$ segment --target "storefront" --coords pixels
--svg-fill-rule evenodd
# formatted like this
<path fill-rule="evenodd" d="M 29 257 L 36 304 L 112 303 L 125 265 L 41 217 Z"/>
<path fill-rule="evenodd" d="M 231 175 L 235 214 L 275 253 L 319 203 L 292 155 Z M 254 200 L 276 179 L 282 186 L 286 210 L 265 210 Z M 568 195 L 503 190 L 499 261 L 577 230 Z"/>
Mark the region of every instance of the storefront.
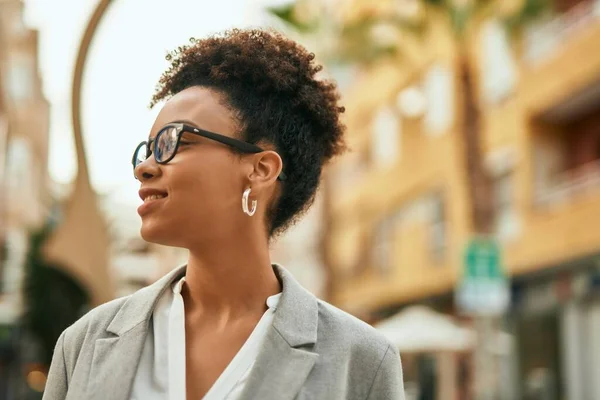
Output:
<path fill-rule="evenodd" d="M 600 298 L 600 266 L 597 261 L 588 259 L 584 262 L 555 270 L 542 276 L 519 278 L 513 284 L 513 300 L 512 311 L 507 319 L 507 324 L 515 339 L 512 358 L 513 379 L 517 397 L 525 399 L 567 399 L 571 400 L 600 398 L 600 383 L 592 371 L 600 371 Z"/>

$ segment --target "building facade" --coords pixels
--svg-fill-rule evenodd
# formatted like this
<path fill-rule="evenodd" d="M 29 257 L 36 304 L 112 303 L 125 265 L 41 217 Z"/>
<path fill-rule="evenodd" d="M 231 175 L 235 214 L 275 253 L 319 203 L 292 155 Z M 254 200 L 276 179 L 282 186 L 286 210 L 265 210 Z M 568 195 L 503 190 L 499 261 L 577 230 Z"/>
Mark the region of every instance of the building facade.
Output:
<path fill-rule="evenodd" d="M 23 394 L 21 363 L 27 360 L 28 352 L 18 352 L 18 322 L 23 306 L 21 293 L 24 275 L 24 267 L 30 232 L 42 225 L 50 207 L 50 190 L 48 174 L 48 128 L 49 106 L 42 92 L 42 85 L 38 68 L 38 36 L 36 31 L 28 28 L 23 21 L 23 3 L 19 0 L 1 0 L 0 5 L 0 247 L 0 398 L 20 398 Z"/>
<path fill-rule="evenodd" d="M 586 399 L 600 397 L 600 388 L 591 371 L 600 371 L 600 338 L 596 333 L 600 328 L 600 232 L 593 223 L 600 215 L 600 54 L 600 1 L 558 1 L 554 5 L 554 12 L 525 27 L 522 34 L 514 40 L 497 20 L 483 21 L 480 30 L 467 39 L 480 111 L 485 167 L 492 181 L 495 222 L 494 234 L 501 247 L 503 264 L 511 280 L 511 305 L 503 319 L 503 331 L 509 334 L 507 398 L 520 398 L 546 391 L 548 398 Z M 461 82 L 456 65 L 457 45 L 443 23 L 435 23 L 423 41 L 403 43 L 403 59 L 382 62 L 362 71 L 346 98 L 348 135 L 352 152 L 337 162 L 330 174 L 331 201 L 327 210 L 329 223 L 325 246 L 335 278 L 333 303 L 369 321 L 376 321 L 412 303 L 429 304 L 443 312 L 458 315 L 453 294 L 462 274 L 464 249 L 472 235 L 471 207 L 465 170 Z M 355 1 L 356 10 L 370 2 Z"/>
<path fill-rule="evenodd" d="M 5 267 L 2 273 L 3 280 L 2 293 L 18 293 L 20 288 L 20 260 L 23 256 L 28 231 L 40 225 L 47 213 L 49 204 L 48 153 L 48 104 L 43 95 L 37 57 L 38 41 L 37 33 L 23 25 L 23 2 L 3 0 L 0 4 L 0 75 L 1 79 L 0 108 L 0 181 L 2 185 L 1 204 L 2 225 L 0 229 L 5 241 Z"/>

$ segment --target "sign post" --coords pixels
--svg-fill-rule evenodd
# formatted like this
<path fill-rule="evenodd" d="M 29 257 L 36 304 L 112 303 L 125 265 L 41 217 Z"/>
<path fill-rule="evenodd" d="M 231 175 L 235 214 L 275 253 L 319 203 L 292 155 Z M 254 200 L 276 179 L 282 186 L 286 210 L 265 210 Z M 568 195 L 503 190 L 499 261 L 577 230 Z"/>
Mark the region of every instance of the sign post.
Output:
<path fill-rule="evenodd" d="M 468 243 L 465 252 L 462 278 L 458 285 L 456 292 L 457 305 L 462 313 L 471 316 L 480 316 L 497 317 L 505 313 L 510 303 L 510 292 L 508 280 L 501 262 L 500 249 L 495 240 L 486 238 L 475 238 Z"/>
<path fill-rule="evenodd" d="M 462 314 L 474 317 L 478 336 L 475 357 L 475 393 L 477 399 L 497 399 L 500 391 L 498 380 L 499 373 L 498 366 L 498 360 L 491 350 L 494 345 L 497 330 L 494 322 L 506 312 L 510 303 L 510 290 L 509 283 L 502 264 L 500 248 L 494 239 L 486 237 L 476 237 L 467 244 L 464 255 L 463 266 L 463 273 L 455 292 L 457 306 Z"/>

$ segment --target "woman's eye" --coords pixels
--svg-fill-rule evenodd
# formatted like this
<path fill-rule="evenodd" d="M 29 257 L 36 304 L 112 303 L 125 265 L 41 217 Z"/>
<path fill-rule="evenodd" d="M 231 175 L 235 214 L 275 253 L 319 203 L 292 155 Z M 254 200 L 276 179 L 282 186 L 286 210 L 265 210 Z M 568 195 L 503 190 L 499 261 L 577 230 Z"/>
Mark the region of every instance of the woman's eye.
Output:
<path fill-rule="evenodd" d="M 183 146 L 188 145 L 194 144 L 192 142 L 184 141 L 180 141 L 180 145 L 185 145 Z"/>

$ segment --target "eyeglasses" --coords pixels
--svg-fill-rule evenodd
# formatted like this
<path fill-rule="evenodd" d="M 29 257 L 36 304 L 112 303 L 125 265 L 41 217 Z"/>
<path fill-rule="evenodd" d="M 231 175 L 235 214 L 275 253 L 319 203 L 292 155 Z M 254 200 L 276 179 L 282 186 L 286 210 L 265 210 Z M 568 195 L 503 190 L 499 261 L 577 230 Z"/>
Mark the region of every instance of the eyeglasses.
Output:
<path fill-rule="evenodd" d="M 176 155 L 183 133 L 186 132 L 207 138 L 235 148 L 243 153 L 252 154 L 263 152 L 262 148 L 253 144 L 223 135 L 211 132 L 182 123 L 171 123 L 162 128 L 154 138 L 140 143 L 135 149 L 132 160 L 134 171 L 136 167 L 146 160 L 153 154 L 157 163 L 161 164 L 165 164 L 171 161 Z M 282 181 L 286 178 L 283 172 L 276 178 Z"/>

